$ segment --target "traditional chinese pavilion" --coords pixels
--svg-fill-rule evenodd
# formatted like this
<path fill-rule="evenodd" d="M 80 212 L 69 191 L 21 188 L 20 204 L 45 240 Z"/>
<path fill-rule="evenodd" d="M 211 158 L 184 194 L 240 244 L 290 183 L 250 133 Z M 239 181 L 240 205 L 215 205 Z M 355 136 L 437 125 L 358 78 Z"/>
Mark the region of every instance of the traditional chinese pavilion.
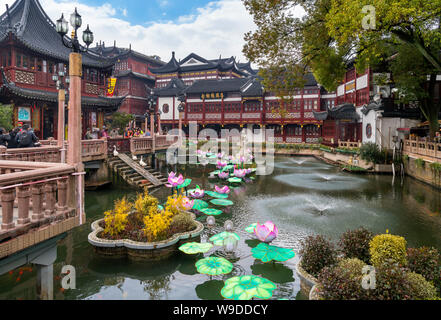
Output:
<path fill-rule="evenodd" d="M 57 119 L 58 115 L 56 83 L 51 78 L 60 71 L 68 73 L 68 65 L 70 50 L 63 45 L 59 35 L 55 29 L 55 25 L 42 8 L 38 0 L 18 0 L 0 16 L 0 64 L 2 68 L 2 76 L 0 80 L 0 101 L 5 104 L 12 104 L 14 108 L 14 125 L 21 123 L 29 123 L 41 139 L 58 136 Z M 117 111 L 124 97 L 106 97 L 107 79 L 111 76 L 114 64 L 114 58 L 106 57 L 91 51 L 83 54 L 82 111 L 82 126 L 83 132 L 92 127 L 102 128 L 105 114 Z"/>

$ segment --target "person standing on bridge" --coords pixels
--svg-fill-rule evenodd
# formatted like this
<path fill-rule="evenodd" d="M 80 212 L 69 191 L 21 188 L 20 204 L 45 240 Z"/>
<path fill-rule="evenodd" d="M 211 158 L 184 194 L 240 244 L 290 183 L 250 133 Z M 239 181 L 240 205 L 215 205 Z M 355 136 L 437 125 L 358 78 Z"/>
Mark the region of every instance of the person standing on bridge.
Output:
<path fill-rule="evenodd" d="M 10 135 L 7 132 L 4 128 L 0 128 L 0 146 L 2 146 L 7 147 L 11 139 Z"/>
<path fill-rule="evenodd" d="M 34 144 L 40 140 L 36 137 L 36 136 L 33 131 L 29 130 L 29 125 L 25 124 L 26 125 L 23 125 L 22 131 L 17 135 L 16 139 L 18 146 L 18 148 L 25 148 L 34 147 Z"/>

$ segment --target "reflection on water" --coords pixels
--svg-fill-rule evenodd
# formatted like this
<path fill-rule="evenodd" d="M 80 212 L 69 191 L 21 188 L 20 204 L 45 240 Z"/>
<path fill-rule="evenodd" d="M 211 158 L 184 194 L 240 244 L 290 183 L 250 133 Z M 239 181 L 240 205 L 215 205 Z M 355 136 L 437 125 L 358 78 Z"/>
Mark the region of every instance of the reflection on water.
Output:
<path fill-rule="evenodd" d="M 163 262 L 150 263 L 132 262 L 125 259 L 109 260 L 98 257 L 87 241 L 87 236 L 90 231 L 90 223 L 101 217 L 104 211 L 112 207 L 114 201 L 126 194 L 133 200 L 137 192 L 120 184 L 108 190 L 86 193 L 87 224 L 69 233 L 58 245 L 58 260 L 54 266 L 54 281 L 55 299 L 145 299 L 174 299 L 178 300 L 199 299 L 222 299 L 219 292 L 223 286 L 223 281 L 233 276 L 252 274 L 265 277 L 278 284 L 273 297 L 277 299 L 305 299 L 299 292 L 299 280 L 295 271 L 298 256 L 288 262 L 264 264 L 251 256 L 251 250 L 260 242 L 244 231 L 247 226 L 258 221 L 262 223 L 270 219 L 279 226 L 280 234 L 273 244 L 293 248 L 297 253 L 300 248 L 300 241 L 310 234 L 322 234 L 335 240 L 346 230 L 363 226 L 377 233 L 384 232 L 387 228 L 392 233 L 406 237 L 409 246 L 434 246 L 441 250 L 441 238 L 440 193 L 430 187 L 409 178 L 402 183 L 399 178 L 392 184 L 392 176 L 351 175 L 313 158 L 301 157 L 281 157 L 276 159 L 273 176 L 262 176 L 253 181 L 233 188 L 230 198 L 235 204 L 220 217 L 216 217 L 217 223 L 215 227 L 205 230 L 200 239 L 205 242 L 213 235 L 223 231 L 223 225 L 226 220 L 232 220 L 241 239 L 237 250 L 232 256 L 216 248 L 204 255 L 189 256 L 179 253 Z M 36 268 L 17 270 L 0 277 L 0 299 L 36 299 Z M 234 265 L 233 274 L 213 277 L 198 274 L 194 265 L 198 259 L 210 255 L 228 258 Z M 190 178 L 203 189 L 213 189 L 218 181 L 206 178 L 215 167 L 176 166 L 168 170 L 177 171 Z M 66 264 L 75 266 L 77 273 L 77 290 L 65 291 L 61 289 L 61 267 Z M 171 192 L 165 188 L 153 193 L 163 202 Z M 206 217 L 202 216 L 197 218 L 205 224 Z"/>

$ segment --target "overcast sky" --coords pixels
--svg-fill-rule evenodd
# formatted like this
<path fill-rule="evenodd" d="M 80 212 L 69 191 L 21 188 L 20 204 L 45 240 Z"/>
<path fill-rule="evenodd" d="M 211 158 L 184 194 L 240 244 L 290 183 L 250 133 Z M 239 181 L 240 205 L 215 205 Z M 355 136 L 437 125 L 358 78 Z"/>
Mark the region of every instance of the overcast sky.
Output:
<path fill-rule="evenodd" d="M 76 6 L 83 19 L 83 29 L 89 24 L 95 36 L 95 43 L 101 40 L 105 42 L 106 46 L 113 46 L 114 40 L 118 41 L 117 46 L 128 47 L 131 43 L 132 49 L 148 55 L 157 55 L 167 62 L 171 59 L 171 51 L 175 51 L 178 59 L 182 59 L 192 52 L 209 59 L 234 56 L 243 63 L 246 59 L 242 53 L 244 33 L 256 29 L 252 19 L 240 0 L 125 0 L 39 0 L 44 9 L 54 22 L 60 17 L 62 12 L 68 18 Z M 6 3 L 11 6 L 15 0 L 0 0 L 0 11 L 4 12 Z"/>

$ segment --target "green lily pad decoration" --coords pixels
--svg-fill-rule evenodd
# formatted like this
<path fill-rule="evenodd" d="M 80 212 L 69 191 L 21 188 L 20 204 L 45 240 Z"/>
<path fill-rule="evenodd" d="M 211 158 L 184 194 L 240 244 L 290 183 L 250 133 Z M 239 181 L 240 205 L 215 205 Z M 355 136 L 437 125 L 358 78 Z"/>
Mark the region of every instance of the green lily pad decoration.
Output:
<path fill-rule="evenodd" d="M 234 204 L 235 203 L 230 200 L 224 199 L 214 199 L 210 201 L 212 204 L 220 206 L 230 206 Z"/>
<path fill-rule="evenodd" d="M 269 245 L 265 243 L 260 243 L 259 245 L 251 250 L 253 257 L 260 260 L 265 263 L 274 260 L 279 262 L 283 262 L 288 260 L 294 257 L 295 255 L 294 251 L 291 249 L 282 248 L 274 246 Z"/>
<path fill-rule="evenodd" d="M 224 170 L 229 170 L 234 169 L 234 165 L 228 165 L 224 167 L 223 170 L 226 171 Z"/>
<path fill-rule="evenodd" d="M 192 179 L 185 179 L 185 181 L 180 185 L 175 188 L 180 189 L 181 189 L 186 187 L 190 185 L 192 181 Z"/>
<path fill-rule="evenodd" d="M 250 300 L 254 298 L 269 299 L 273 296 L 273 292 L 277 287 L 274 283 L 267 279 L 260 277 L 249 275 L 245 276 L 234 277 L 225 281 L 225 286 L 221 289 L 221 294 L 224 298 L 234 300 Z"/>
<path fill-rule="evenodd" d="M 208 275 L 213 276 L 230 273 L 233 269 L 233 264 L 226 259 L 221 257 L 207 257 L 209 258 L 202 259 L 196 262 L 195 266 L 196 266 L 198 272 L 203 274 L 207 274 Z"/>
<path fill-rule="evenodd" d="M 180 246 L 179 249 L 181 251 L 187 254 L 192 254 L 205 253 L 209 251 L 213 246 L 211 243 L 203 243 L 189 242 L 191 243 L 186 243 Z"/>
<path fill-rule="evenodd" d="M 222 170 L 218 170 L 211 172 L 210 175 L 218 175 L 221 171 Z"/>
<path fill-rule="evenodd" d="M 234 178 L 230 178 L 227 180 L 231 183 L 241 183 L 242 181 L 242 179 L 241 178 L 233 177 Z"/>
<path fill-rule="evenodd" d="M 158 205 L 158 207 L 157 205 L 158 211 L 164 211 L 164 207 L 162 205 Z"/>
<path fill-rule="evenodd" d="M 223 246 L 224 244 L 224 240 L 229 237 L 233 237 L 238 241 L 240 240 L 240 236 L 235 233 L 234 233 L 226 232 L 226 231 L 221 233 L 220 233 L 213 236 L 208 239 L 212 242 L 213 242 L 214 245 L 219 246 Z"/>
<path fill-rule="evenodd" d="M 217 192 L 211 191 L 205 191 L 205 195 L 206 194 L 214 198 L 221 199 L 226 199 L 228 198 L 228 194 L 222 194 Z"/>
<path fill-rule="evenodd" d="M 257 226 L 257 223 L 254 223 L 252 224 L 246 228 L 245 229 L 245 230 L 247 233 L 254 234 L 254 230 Z"/>
<path fill-rule="evenodd" d="M 196 210 L 201 211 L 201 210 L 209 207 L 209 204 L 206 202 L 202 200 L 198 199 L 196 199 L 195 201 L 194 199 L 194 204 L 192 208 L 192 209 Z"/>
<path fill-rule="evenodd" d="M 224 211 L 212 208 L 204 208 L 200 210 L 199 211 L 207 215 L 216 216 L 222 214 L 223 212 Z"/>

